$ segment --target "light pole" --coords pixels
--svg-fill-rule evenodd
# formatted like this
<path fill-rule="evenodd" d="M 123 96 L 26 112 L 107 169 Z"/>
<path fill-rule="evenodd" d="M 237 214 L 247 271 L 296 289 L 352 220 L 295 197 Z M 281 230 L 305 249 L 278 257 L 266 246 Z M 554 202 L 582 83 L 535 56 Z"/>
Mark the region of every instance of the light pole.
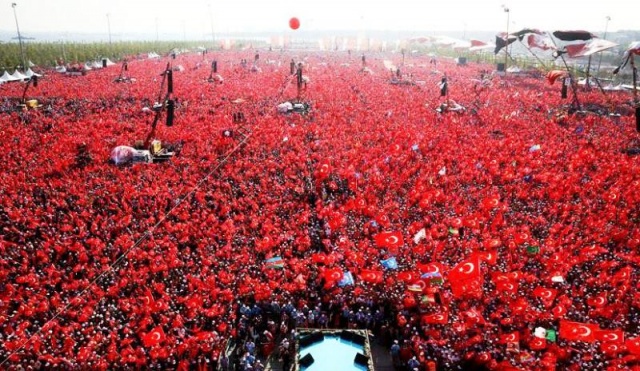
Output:
<path fill-rule="evenodd" d="M 507 6 L 503 4 L 502 6 L 505 13 L 506 11 L 507 15 L 507 25 L 506 29 L 505 46 L 505 55 L 504 72 L 506 76 L 507 70 L 508 60 L 508 56 L 509 36 L 509 32 L 510 14 L 510 10 Z"/>
<path fill-rule="evenodd" d="M 110 21 L 110 13 L 108 13 L 106 15 L 107 19 L 108 31 L 109 43 L 111 46 L 112 42 L 111 32 Z"/>
<path fill-rule="evenodd" d="M 13 9 L 14 15 L 17 31 L 20 49 L 22 62 L 22 66 L 23 70 L 26 70 L 26 66 L 27 66 L 24 49 L 23 45 L 23 41 L 20 33 L 16 9 L 17 4 L 16 3 L 12 3 L 12 7 Z"/>
<path fill-rule="evenodd" d="M 604 30 L 603 40 L 606 40 L 608 28 L 609 20 L 610 22 L 611 18 L 610 16 L 606 16 L 605 31 Z M 601 67 L 602 57 L 602 53 L 601 51 L 599 58 L 598 66 L 597 68 L 596 75 L 600 76 L 599 75 L 600 67 Z"/>

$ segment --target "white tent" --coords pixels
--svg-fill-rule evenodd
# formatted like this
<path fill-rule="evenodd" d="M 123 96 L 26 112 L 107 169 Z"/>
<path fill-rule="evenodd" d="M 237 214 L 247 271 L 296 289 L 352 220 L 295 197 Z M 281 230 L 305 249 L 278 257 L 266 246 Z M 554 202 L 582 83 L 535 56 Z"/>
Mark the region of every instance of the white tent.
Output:
<path fill-rule="evenodd" d="M 15 72 L 11 75 L 14 80 L 19 81 L 17 80 L 21 81 L 26 79 L 28 78 L 17 70 L 15 70 Z"/>
<path fill-rule="evenodd" d="M 6 70 L 2 76 L 0 76 L 0 81 L 4 82 L 13 81 L 13 79 L 11 75 L 10 76 Z"/>
<path fill-rule="evenodd" d="M 30 78 L 33 76 L 41 77 L 43 75 L 34 72 L 30 67 L 25 73 L 26 76 Z"/>
<path fill-rule="evenodd" d="M 106 58 L 106 65 L 109 66 L 115 65 L 117 63 L 112 62 L 109 58 Z"/>
<path fill-rule="evenodd" d="M 66 73 L 67 70 L 66 69 L 64 66 L 58 66 L 54 69 L 56 69 L 56 72 L 61 73 Z"/>
<path fill-rule="evenodd" d="M 36 66 L 30 59 L 27 64 L 29 68 L 30 67 L 34 67 Z"/>
<path fill-rule="evenodd" d="M 102 68 L 102 63 L 97 61 L 93 61 L 93 64 L 92 62 L 91 66 L 93 69 L 97 69 Z"/>
<path fill-rule="evenodd" d="M 153 52 L 149 52 L 151 53 L 148 53 L 148 58 L 151 59 L 158 58 L 160 57 L 157 53 Z"/>
<path fill-rule="evenodd" d="M 92 70 L 93 68 L 93 66 L 91 62 L 88 62 L 84 64 L 84 70 Z"/>

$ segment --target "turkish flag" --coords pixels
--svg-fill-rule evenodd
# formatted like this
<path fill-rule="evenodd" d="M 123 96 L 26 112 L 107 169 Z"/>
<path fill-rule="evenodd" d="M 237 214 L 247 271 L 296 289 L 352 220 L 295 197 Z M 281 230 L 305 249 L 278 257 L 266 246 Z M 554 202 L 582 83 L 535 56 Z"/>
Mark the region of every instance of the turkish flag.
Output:
<path fill-rule="evenodd" d="M 589 297 L 587 300 L 587 304 L 592 307 L 597 308 L 602 308 L 607 305 L 608 301 L 605 295 L 603 294 L 602 294 L 595 297 Z"/>
<path fill-rule="evenodd" d="M 430 324 L 447 324 L 448 322 L 448 314 L 447 312 L 443 312 L 443 313 L 427 315 L 423 315 L 421 319 L 422 324 L 423 323 Z"/>
<path fill-rule="evenodd" d="M 566 340 L 574 341 L 595 342 L 597 339 L 596 335 L 599 330 L 599 325 L 574 322 L 570 321 L 564 321 L 564 320 L 560 322 L 559 336 Z"/>
<path fill-rule="evenodd" d="M 600 348 L 601 352 L 606 356 L 610 358 L 615 358 L 618 354 L 624 350 L 624 345 L 614 342 L 605 342 L 601 343 Z"/>
<path fill-rule="evenodd" d="M 165 340 L 166 338 L 165 334 L 162 327 L 158 326 L 142 337 L 142 340 L 145 347 L 152 347 L 159 344 Z"/>
<path fill-rule="evenodd" d="M 416 272 L 406 271 L 401 271 L 403 272 L 398 272 L 397 277 L 398 280 L 406 283 L 410 283 L 420 278 L 420 274 Z"/>
<path fill-rule="evenodd" d="M 452 295 L 457 298 L 461 298 L 467 296 L 478 298 L 482 297 L 482 279 L 468 279 L 464 280 L 450 281 Z"/>
<path fill-rule="evenodd" d="M 370 270 L 362 269 L 359 276 L 362 281 L 370 283 L 379 283 L 383 282 L 383 272 L 381 271 Z"/>
<path fill-rule="evenodd" d="M 141 298 L 141 300 L 146 308 L 154 308 L 155 306 L 155 300 L 151 291 L 148 287 L 147 287 L 144 294 Z"/>
<path fill-rule="evenodd" d="M 343 273 L 344 274 L 342 270 L 338 268 L 332 268 L 334 269 L 329 269 L 325 270 L 323 276 L 326 282 L 332 282 L 331 283 L 340 281 L 343 277 Z"/>
<path fill-rule="evenodd" d="M 491 265 L 495 265 L 497 262 L 497 249 L 492 251 L 477 252 L 473 255 L 477 255 L 477 257 L 480 261 L 484 261 L 488 264 Z"/>
<path fill-rule="evenodd" d="M 504 334 L 500 335 L 499 340 L 499 344 L 506 344 L 513 343 L 518 344 L 520 340 L 520 333 L 516 331 L 508 334 Z"/>
<path fill-rule="evenodd" d="M 495 283 L 496 289 L 499 293 L 517 294 L 519 285 L 518 282 L 512 281 L 499 281 Z"/>
<path fill-rule="evenodd" d="M 604 342 L 620 344 L 624 343 L 624 332 L 618 329 L 616 330 L 608 330 L 598 330 L 596 333 L 596 339 L 604 343 Z"/>
<path fill-rule="evenodd" d="M 420 272 L 424 274 L 429 273 L 439 273 L 442 275 L 444 275 L 445 268 L 444 265 L 436 262 L 432 262 L 425 264 L 418 263 L 417 262 L 416 267 Z"/>
<path fill-rule="evenodd" d="M 468 259 L 461 262 L 457 265 L 449 272 L 448 277 L 450 281 L 463 281 L 476 279 L 481 277 L 480 268 L 480 260 L 476 257 L 472 257 Z"/>
<path fill-rule="evenodd" d="M 640 337 L 635 337 L 637 338 L 630 338 L 625 341 L 625 345 L 629 352 L 629 353 L 633 354 L 637 356 L 640 356 Z"/>
<path fill-rule="evenodd" d="M 327 258 L 326 254 L 320 253 L 316 253 L 312 255 L 312 262 L 316 264 L 326 264 L 327 260 Z"/>
<path fill-rule="evenodd" d="M 486 322 L 482 315 L 479 311 L 474 308 L 472 308 L 462 313 L 465 317 L 467 321 L 468 322 L 476 324 L 486 324 Z"/>
<path fill-rule="evenodd" d="M 402 233 L 398 231 L 392 232 L 383 232 L 378 234 L 374 236 L 375 242 L 378 247 L 385 248 L 394 248 L 396 249 L 400 247 L 404 244 Z"/>
<path fill-rule="evenodd" d="M 529 341 L 529 349 L 534 350 L 541 350 L 546 348 L 547 344 L 547 340 L 542 338 L 534 337 Z"/>
<path fill-rule="evenodd" d="M 551 306 L 552 305 L 554 300 L 557 295 L 557 290 L 552 288 L 537 287 L 537 288 L 533 290 L 533 295 L 541 299 L 543 303 L 547 308 Z"/>
<path fill-rule="evenodd" d="M 322 161 L 317 168 L 317 178 L 321 180 L 326 179 L 330 174 L 331 170 L 331 166 L 329 162 L 327 161 Z"/>

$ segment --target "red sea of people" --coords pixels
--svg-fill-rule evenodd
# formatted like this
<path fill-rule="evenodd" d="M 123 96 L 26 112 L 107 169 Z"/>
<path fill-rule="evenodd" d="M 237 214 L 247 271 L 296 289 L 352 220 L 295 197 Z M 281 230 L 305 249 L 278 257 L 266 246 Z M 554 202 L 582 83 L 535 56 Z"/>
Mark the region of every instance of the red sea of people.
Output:
<path fill-rule="evenodd" d="M 401 65 L 401 54 L 368 54 L 365 72 L 359 55 L 343 53 L 261 51 L 255 69 L 239 61 L 254 58 L 254 51 L 230 51 L 157 60 L 130 60 L 128 72 L 135 82 L 114 83 L 119 68 L 111 67 L 73 78 L 51 72 L 27 92 L 43 105 L 37 110 L 21 111 L 14 109 L 25 85 L 13 83 L 0 86 L 0 137 L 2 177 L 0 184 L 0 360 L 2 369 L 86 369 L 151 368 L 259 370 L 272 349 L 290 365 L 289 349 L 297 327 L 368 328 L 377 341 L 387 346 L 398 369 L 581 370 L 640 369 L 640 298 L 638 280 L 640 236 L 640 159 L 621 150 L 638 143 L 628 92 L 579 91 L 580 102 L 622 114 L 566 113 L 570 100 L 561 100 L 559 88 L 532 74 L 496 76 L 489 64 L 456 65 L 453 61 L 410 55 L 394 76 L 384 68 L 383 59 Z M 155 138 L 182 148 L 168 163 L 117 166 L 108 160 L 112 148 L 132 144 L 148 135 L 154 104 L 166 62 L 185 67 L 174 72 L 175 118 L 173 127 L 159 126 Z M 277 112 L 278 105 L 299 95 L 288 63 L 301 62 L 309 83 L 299 96 L 312 107 L 307 114 Z M 223 80 L 207 82 L 214 57 Z M 449 98 L 465 110 L 437 112 Z M 250 129 L 251 136 L 240 146 L 239 124 Z M 449 97 L 441 97 L 439 84 L 446 73 Z M 227 357 L 225 350 L 231 340 L 238 350 Z"/>

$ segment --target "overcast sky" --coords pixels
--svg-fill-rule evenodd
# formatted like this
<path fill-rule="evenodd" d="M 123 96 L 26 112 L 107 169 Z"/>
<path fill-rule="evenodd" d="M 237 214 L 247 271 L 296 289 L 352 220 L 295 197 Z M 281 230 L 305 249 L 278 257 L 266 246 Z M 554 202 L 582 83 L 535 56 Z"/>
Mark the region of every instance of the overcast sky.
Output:
<path fill-rule="evenodd" d="M 11 5 L 14 1 L 22 34 L 46 32 L 68 37 L 75 33 L 104 33 L 107 38 L 109 20 L 113 37 L 129 33 L 139 33 L 155 37 L 157 24 L 159 35 L 186 35 L 188 39 L 210 37 L 212 23 L 216 33 L 251 31 L 271 31 L 294 33 L 288 27 L 289 18 L 296 16 L 302 21 L 300 29 L 309 31 L 342 29 L 362 31 L 371 30 L 411 30 L 418 34 L 422 31 L 469 31 L 505 31 L 508 17 L 500 5 L 505 4 L 510 8 L 510 30 L 531 27 L 545 30 L 580 29 L 600 33 L 605 29 L 606 17 L 611 16 L 607 30 L 638 29 L 636 0 L 603 0 L 593 1 L 559 0 L 386 0 L 357 1 L 353 0 L 184 0 L 180 1 L 152 0 L 0 0 L 0 30 L 15 32 L 15 23 Z"/>

